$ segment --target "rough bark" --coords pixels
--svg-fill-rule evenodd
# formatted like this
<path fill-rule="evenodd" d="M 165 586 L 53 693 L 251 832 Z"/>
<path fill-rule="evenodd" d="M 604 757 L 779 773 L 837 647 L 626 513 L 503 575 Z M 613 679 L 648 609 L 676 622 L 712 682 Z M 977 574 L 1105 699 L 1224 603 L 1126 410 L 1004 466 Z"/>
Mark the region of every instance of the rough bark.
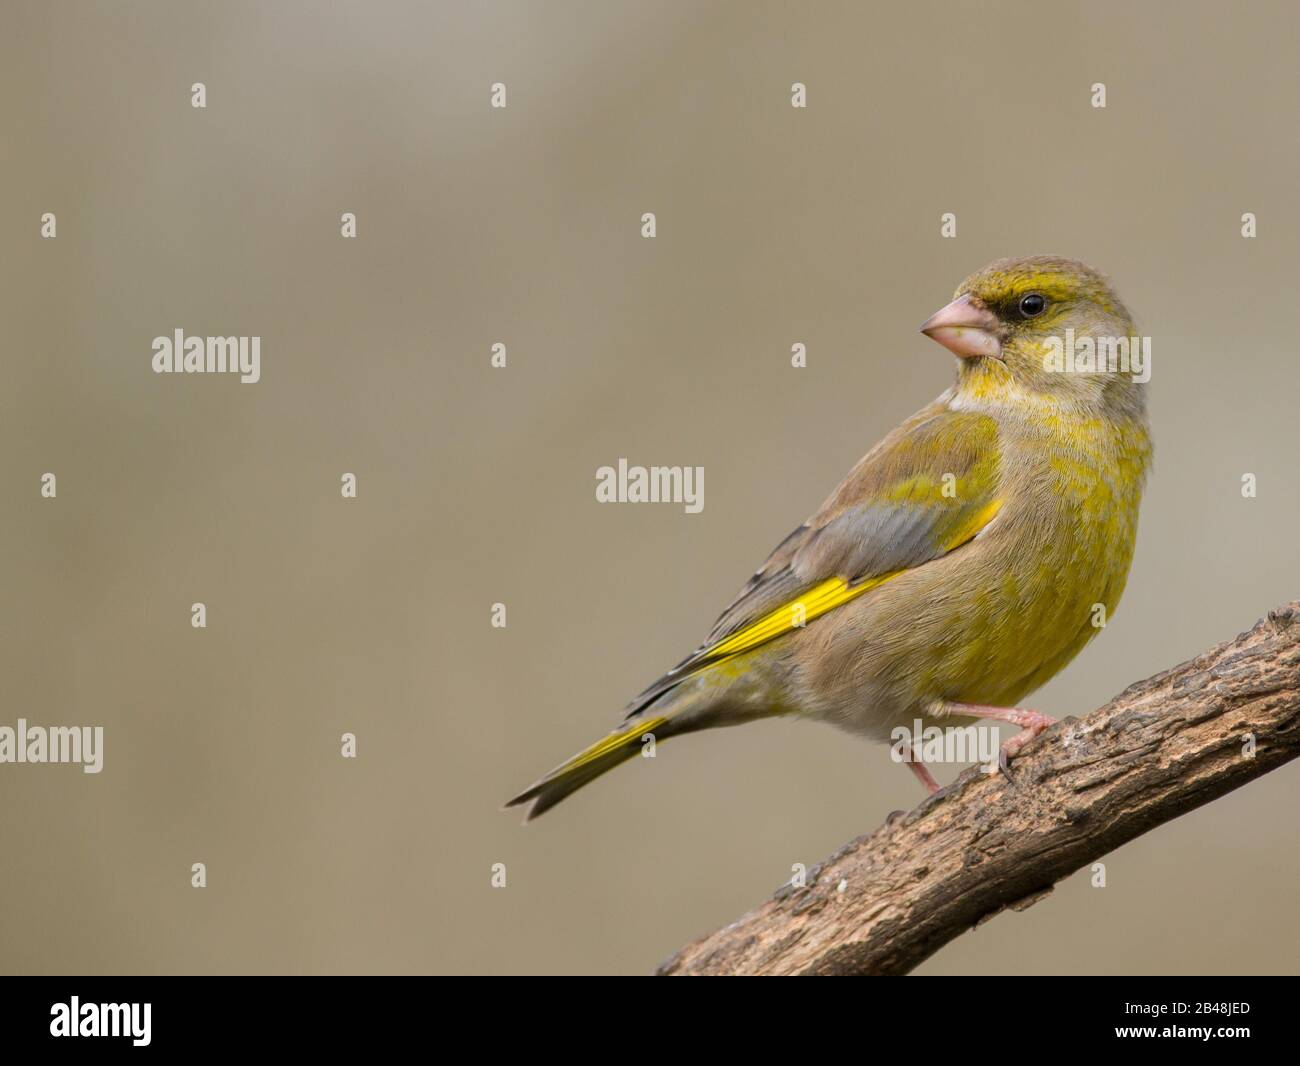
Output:
<path fill-rule="evenodd" d="M 686 946 L 658 970 L 664 975 L 862 975 L 906 973 L 955 937 L 1006 909 L 1023 910 L 1050 893 L 1055 882 L 1164 822 L 1197 808 L 1300 755 L 1300 601 L 1270 611 L 1252 630 L 1168 671 L 1137 683 L 1083 719 L 1068 718 L 1035 739 L 1012 763 L 1012 780 L 975 768 L 907 814 L 896 814 L 878 831 L 854 840 L 810 871 L 804 888 L 785 887 L 738 921 Z"/>

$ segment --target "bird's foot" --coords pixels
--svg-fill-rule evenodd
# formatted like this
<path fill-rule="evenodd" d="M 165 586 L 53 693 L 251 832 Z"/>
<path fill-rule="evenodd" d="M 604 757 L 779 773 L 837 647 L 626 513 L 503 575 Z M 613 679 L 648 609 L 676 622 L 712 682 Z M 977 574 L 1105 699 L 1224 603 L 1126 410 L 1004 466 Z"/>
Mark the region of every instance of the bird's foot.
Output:
<path fill-rule="evenodd" d="M 1055 719 L 1039 712 L 1023 708 L 1001 708 L 983 705 L 956 703 L 945 703 L 944 708 L 946 713 L 1003 722 L 1021 727 L 1022 732 L 1002 743 L 999 750 L 998 765 L 1001 772 L 1014 784 L 1010 771 L 1010 762 L 1031 740 L 1056 723 Z"/>

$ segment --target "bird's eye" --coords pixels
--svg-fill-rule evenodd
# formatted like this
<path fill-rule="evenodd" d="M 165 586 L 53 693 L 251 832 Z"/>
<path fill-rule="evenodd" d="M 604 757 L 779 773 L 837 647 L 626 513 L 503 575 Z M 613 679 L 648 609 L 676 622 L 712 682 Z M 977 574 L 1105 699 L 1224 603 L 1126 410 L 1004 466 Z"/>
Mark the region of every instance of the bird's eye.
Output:
<path fill-rule="evenodd" d="M 1024 318 L 1032 318 L 1037 316 L 1045 310 L 1046 304 L 1045 298 L 1041 295 L 1036 293 L 1031 293 L 1024 296 L 1019 303 L 1019 311 Z"/>

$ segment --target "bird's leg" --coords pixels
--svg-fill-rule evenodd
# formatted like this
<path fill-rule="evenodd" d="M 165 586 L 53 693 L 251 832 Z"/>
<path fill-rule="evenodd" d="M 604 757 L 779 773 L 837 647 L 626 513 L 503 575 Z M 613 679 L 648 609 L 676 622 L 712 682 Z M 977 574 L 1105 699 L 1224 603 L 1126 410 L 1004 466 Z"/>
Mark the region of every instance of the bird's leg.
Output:
<path fill-rule="evenodd" d="M 1001 744 L 998 762 L 1001 772 L 1010 779 L 1009 763 L 1032 739 L 1051 726 L 1056 724 L 1056 720 L 1039 712 L 1023 708 L 1006 708 L 944 701 L 942 713 L 1005 722 L 1021 727 L 1022 731 Z"/>
<path fill-rule="evenodd" d="M 915 755 L 909 744 L 905 740 L 901 742 L 901 752 L 907 765 L 930 795 L 933 795 L 942 790 L 940 785 L 919 757 Z"/>

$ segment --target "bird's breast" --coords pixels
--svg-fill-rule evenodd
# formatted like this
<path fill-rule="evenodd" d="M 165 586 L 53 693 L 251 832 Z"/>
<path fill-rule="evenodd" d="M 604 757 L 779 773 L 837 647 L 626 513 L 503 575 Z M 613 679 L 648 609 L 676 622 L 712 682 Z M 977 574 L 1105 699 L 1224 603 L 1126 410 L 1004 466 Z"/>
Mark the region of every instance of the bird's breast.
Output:
<path fill-rule="evenodd" d="M 990 702 L 1010 703 L 1043 684 L 1105 627 L 1123 592 L 1133 554 L 1141 495 L 1150 457 L 1150 444 L 1145 426 L 1079 418 L 1072 424 L 1041 427 L 1008 442 L 1002 473 L 1006 523 L 989 546 L 989 564 L 1000 574 L 999 593 L 985 600 L 992 668 L 970 671 Z"/>

